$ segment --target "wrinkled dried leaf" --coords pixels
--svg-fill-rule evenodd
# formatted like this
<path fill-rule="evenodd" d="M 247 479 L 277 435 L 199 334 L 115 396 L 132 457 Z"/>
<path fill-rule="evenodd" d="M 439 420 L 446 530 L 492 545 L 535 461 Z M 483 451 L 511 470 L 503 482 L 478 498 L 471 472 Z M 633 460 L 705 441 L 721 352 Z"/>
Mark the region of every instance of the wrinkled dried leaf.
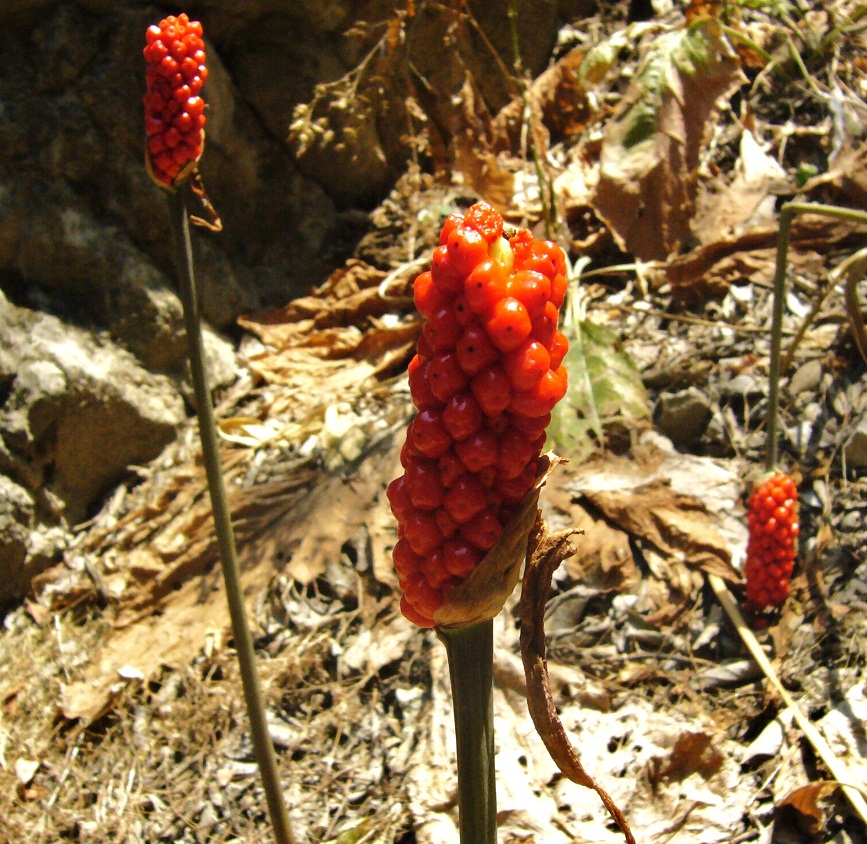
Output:
<path fill-rule="evenodd" d="M 698 200 L 692 232 L 701 244 L 716 242 L 720 237 L 734 237 L 746 230 L 767 225 L 775 219 L 775 205 L 776 197 L 771 195 L 774 189 L 786 189 L 786 173 L 773 157 L 763 150 L 751 131 L 744 130 L 741 137 L 739 158 L 735 166 L 734 178 L 720 185 L 717 180 L 705 185 Z"/>
<path fill-rule="evenodd" d="M 830 781 L 817 781 L 801 787 L 791 792 L 779 802 L 778 806 L 791 806 L 808 819 L 811 833 L 818 834 L 825 828 L 825 811 L 819 803 L 835 792 L 839 786 L 838 782 Z"/>
<path fill-rule="evenodd" d="M 684 29 L 668 32 L 656 38 L 624 101 L 619 116 L 608 124 L 604 135 L 599 183 L 594 201 L 595 209 L 608 224 L 622 248 L 642 260 L 663 260 L 675 253 L 690 233 L 698 157 L 718 98 L 737 89 L 745 81 L 736 52 L 731 49 L 718 21 L 705 17 Z"/>
<path fill-rule="evenodd" d="M 537 517 L 529 539 L 527 564 L 524 575 L 520 603 L 521 630 L 520 635 L 522 657 L 527 683 L 527 705 L 536 730 L 561 772 L 572 781 L 596 792 L 629 844 L 635 844 L 628 822 L 620 809 L 605 790 L 587 773 L 568 737 L 556 709 L 548 675 L 544 626 L 545 604 L 550 591 L 552 575 L 561 562 L 575 551 L 571 541 L 573 530 L 548 535 L 544 521 Z"/>

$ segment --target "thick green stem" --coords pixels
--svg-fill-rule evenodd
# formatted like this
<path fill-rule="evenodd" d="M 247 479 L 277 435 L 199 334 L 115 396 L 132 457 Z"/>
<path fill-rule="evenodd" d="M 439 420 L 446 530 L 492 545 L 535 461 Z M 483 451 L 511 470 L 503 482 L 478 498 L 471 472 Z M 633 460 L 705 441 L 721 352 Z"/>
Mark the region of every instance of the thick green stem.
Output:
<path fill-rule="evenodd" d="M 255 653 L 247 619 L 230 513 L 227 502 L 220 461 L 217 435 L 212 402 L 207 380 L 198 296 L 194 275 L 187 206 L 189 187 L 186 182 L 169 194 L 175 260 L 183 309 L 202 449 L 228 602 L 254 748 L 262 778 L 276 844 L 295 844 L 282 794 L 275 753 L 266 722 L 261 689 L 255 663 Z"/>
<path fill-rule="evenodd" d="M 766 470 L 771 471 L 777 468 L 778 444 L 778 415 L 781 368 L 782 321 L 784 312 L 788 248 L 793 218 L 799 213 L 814 213 L 839 219 L 863 223 L 867 222 L 867 213 L 858 210 L 820 204 L 797 202 L 791 202 L 783 205 L 780 211 L 780 217 L 773 291 L 773 306 L 771 336 L 771 353 L 769 377 L 769 394 L 766 421 Z"/>
<path fill-rule="evenodd" d="M 438 634 L 447 651 L 454 710 L 456 733 L 460 836 L 461 844 L 497 844 L 493 709 L 493 621 L 487 621 L 470 627 L 454 629 L 439 629 Z"/>

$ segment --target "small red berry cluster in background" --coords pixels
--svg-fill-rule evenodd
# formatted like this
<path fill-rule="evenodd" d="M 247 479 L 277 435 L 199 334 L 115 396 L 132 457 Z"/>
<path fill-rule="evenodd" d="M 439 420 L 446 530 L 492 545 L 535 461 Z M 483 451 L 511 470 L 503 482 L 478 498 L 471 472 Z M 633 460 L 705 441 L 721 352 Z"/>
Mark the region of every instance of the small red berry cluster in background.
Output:
<path fill-rule="evenodd" d="M 149 27 L 146 33 L 147 44 L 145 48 L 147 93 L 145 97 L 145 127 L 147 138 L 147 155 L 153 177 L 161 185 L 170 186 L 189 163 L 197 161 L 202 154 L 204 142 L 205 102 L 199 95 L 208 74 L 201 25 L 198 21 L 190 21 L 185 13 L 177 17 L 169 16 L 158 25 Z"/>
<path fill-rule="evenodd" d="M 748 542 L 745 569 L 747 603 L 752 610 L 760 611 L 781 605 L 788 595 L 791 576 L 796 555 L 796 546 L 799 529 L 797 510 L 797 492 L 794 482 L 786 474 L 776 473 L 765 479 L 753 492 L 748 503 Z"/>
<path fill-rule="evenodd" d="M 466 578 L 494 544 L 533 485 L 551 411 L 567 390 L 567 374 L 562 362 L 569 344 L 556 325 L 567 287 L 563 250 L 550 241 L 535 241 L 527 230 L 504 239 L 502 216 L 487 203 L 476 203 L 464 215 L 453 214 L 445 221 L 430 271 L 418 275 L 413 286 L 416 308 L 427 319 L 409 370 L 410 390 L 418 412 L 410 425 L 400 458 L 405 473 L 389 485 L 388 497 L 399 526 L 393 557 L 403 594 L 400 610 L 413 623 L 428 628 L 449 590 Z"/>

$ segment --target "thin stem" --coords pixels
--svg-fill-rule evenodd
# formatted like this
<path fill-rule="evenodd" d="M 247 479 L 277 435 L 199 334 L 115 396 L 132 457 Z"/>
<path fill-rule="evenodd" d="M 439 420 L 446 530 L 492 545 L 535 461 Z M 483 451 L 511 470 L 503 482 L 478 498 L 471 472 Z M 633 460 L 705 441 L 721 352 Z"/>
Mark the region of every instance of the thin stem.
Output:
<path fill-rule="evenodd" d="M 189 185 L 185 182 L 169 195 L 175 263 L 179 281 L 202 448 L 233 631 L 254 747 L 265 790 L 271 824 L 277 844 L 295 844 L 282 794 L 274 749 L 267 727 L 252 638 L 248 624 L 232 526 L 222 475 L 212 401 L 207 381 L 197 288 L 194 275 L 187 206 Z"/>
<path fill-rule="evenodd" d="M 487 621 L 470 627 L 438 630 L 438 635 L 446 646 L 452 691 L 456 732 L 460 837 L 461 844 L 497 844 L 493 709 L 493 621 Z"/>
<path fill-rule="evenodd" d="M 851 209 L 815 203 L 790 202 L 783 205 L 780 211 L 780 217 L 775 271 L 773 287 L 773 304 L 771 338 L 771 354 L 769 378 L 769 395 L 766 422 L 766 470 L 773 471 L 776 467 L 778 452 L 778 418 L 781 365 L 782 324 L 784 308 L 787 258 L 792 222 L 795 215 L 802 213 L 812 213 L 848 221 L 867 223 L 867 212 Z"/>

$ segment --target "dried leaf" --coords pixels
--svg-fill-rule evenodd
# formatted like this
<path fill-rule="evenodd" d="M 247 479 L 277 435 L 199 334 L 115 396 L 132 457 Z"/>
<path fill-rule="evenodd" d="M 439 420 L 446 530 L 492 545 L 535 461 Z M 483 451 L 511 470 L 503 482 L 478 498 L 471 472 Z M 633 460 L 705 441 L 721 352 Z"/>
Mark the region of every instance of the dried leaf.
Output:
<path fill-rule="evenodd" d="M 537 517 L 538 498 L 542 487 L 555 466 L 561 462 L 552 452 L 542 458 L 534 487 L 525 497 L 512 520 L 504 529 L 496 543 L 464 582 L 451 591 L 434 616 L 436 626 L 450 627 L 477 624 L 497 616 L 517 584 L 526 555 L 528 538 Z"/>
<path fill-rule="evenodd" d="M 835 792 L 840 784 L 834 781 L 816 781 L 796 789 L 790 793 L 779 802 L 778 806 L 791 806 L 808 819 L 811 834 L 819 834 L 825 825 L 825 810 L 820 806 L 820 802 Z"/>
<path fill-rule="evenodd" d="M 698 157 L 706 135 L 709 120 L 720 97 L 737 89 L 745 80 L 736 54 L 730 47 L 717 20 L 703 18 L 687 28 L 658 36 L 625 99 L 619 116 L 606 127 L 601 158 L 601 170 L 594 205 L 623 248 L 642 260 L 662 260 L 675 253 L 690 233 Z"/>
<path fill-rule="evenodd" d="M 520 604 L 521 631 L 520 636 L 522 657 L 527 683 L 527 698 L 528 708 L 536 730 L 561 772 L 572 781 L 596 792 L 629 844 L 636 844 L 628 823 L 622 812 L 605 790 L 595 782 L 582 766 L 579 756 L 570 743 L 556 709 L 548 675 L 544 626 L 545 605 L 550 589 L 553 573 L 563 560 L 575 551 L 571 541 L 573 530 L 548 535 L 544 522 L 537 518 L 529 538 L 527 567 L 524 574 Z"/>

